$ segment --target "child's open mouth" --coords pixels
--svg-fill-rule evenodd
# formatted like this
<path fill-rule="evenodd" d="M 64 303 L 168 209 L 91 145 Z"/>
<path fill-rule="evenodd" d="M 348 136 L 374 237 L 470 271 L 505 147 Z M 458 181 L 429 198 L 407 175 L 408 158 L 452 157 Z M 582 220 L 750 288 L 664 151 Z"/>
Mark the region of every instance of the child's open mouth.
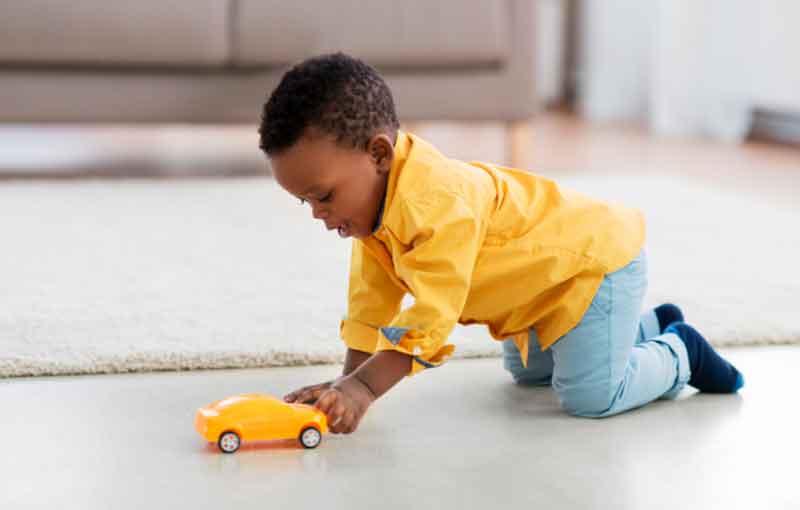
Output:
<path fill-rule="evenodd" d="M 341 238 L 345 238 L 350 237 L 351 233 L 350 234 L 349 226 L 345 224 L 346 225 L 339 226 L 337 229 L 338 233 Z"/>

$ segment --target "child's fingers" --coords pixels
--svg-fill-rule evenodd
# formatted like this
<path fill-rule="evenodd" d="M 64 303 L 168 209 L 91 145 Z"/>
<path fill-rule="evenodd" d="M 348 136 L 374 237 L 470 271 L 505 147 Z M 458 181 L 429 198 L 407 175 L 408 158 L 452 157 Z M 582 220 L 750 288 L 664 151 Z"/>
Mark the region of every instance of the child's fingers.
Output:
<path fill-rule="evenodd" d="M 297 396 L 297 401 L 301 403 L 312 403 L 316 400 L 319 395 L 319 392 L 315 392 L 313 389 L 306 389 Z"/>
<path fill-rule="evenodd" d="M 340 395 L 335 391 L 326 391 L 320 398 L 316 404 L 320 410 L 326 414 L 329 430 L 333 433 L 341 433 L 345 430 L 346 426 L 344 422 L 346 408 L 340 398 Z"/>
<path fill-rule="evenodd" d="M 317 386 L 317 387 L 310 388 L 309 393 L 311 400 L 316 401 L 328 388 L 325 386 Z"/>
<path fill-rule="evenodd" d="M 353 432 L 356 429 L 357 425 L 356 413 L 352 410 L 348 409 L 345 413 L 341 423 L 342 429 L 342 433 L 349 434 Z"/>
<path fill-rule="evenodd" d="M 326 383 L 317 385 L 304 387 L 288 394 L 283 398 L 287 402 L 296 402 L 305 403 L 309 402 L 313 403 L 327 387 Z"/>
<path fill-rule="evenodd" d="M 301 388 L 290 393 L 284 396 L 284 400 L 287 402 L 298 402 L 296 401 L 302 402 L 302 398 L 306 392 L 306 388 Z"/>
<path fill-rule="evenodd" d="M 325 391 L 317 400 L 315 404 L 317 408 L 328 416 L 329 422 L 331 421 L 330 411 L 331 411 L 337 400 L 338 395 L 336 391 Z"/>
<path fill-rule="evenodd" d="M 337 401 L 334 405 L 329 415 L 329 420 L 331 424 L 331 430 L 335 433 L 340 433 L 344 431 L 346 427 L 345 416 L 345 408 L 341 401 Z"/>

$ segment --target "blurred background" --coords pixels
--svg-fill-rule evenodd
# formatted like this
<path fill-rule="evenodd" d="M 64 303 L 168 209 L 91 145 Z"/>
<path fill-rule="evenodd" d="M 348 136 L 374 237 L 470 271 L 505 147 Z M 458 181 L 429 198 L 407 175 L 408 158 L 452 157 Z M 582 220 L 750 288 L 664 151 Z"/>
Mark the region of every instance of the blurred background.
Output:
<path fill-rule="evenodd" d="M 760 2 L 728 1 L 523 0 L 490 2 L 437 1 L 381 2 L 286 2 L 256 0 L 141 2 L 130 5 L 84 0 L 69 5 L 53 0 L 3 0 L 0 39 L 0 176 L 87 175 L 118 176 L 254 175 L 268 171 L 257 149 L 256 128 L 261 105 L 289 64 L 318 53 L 344 51 L 365 59 L 383 72 L 396 95 L 398 109 L 407 128 L 422 130 L 449 152 L 464 159 L 487 159 L 533 168 L 541 165 L 549 144 L 539 145 L 535 130 L 587 136 L 606 126 L 647 141 L 667 137 L 740 145 L 755 140 L 798 146 L 800 140 L 800 39 L 792 28 L 800 13 L 795 1 L 777 0 Z M 458 142 L 473 133 L 469 143 Z"/>
<path fill-rule="evenodd" d="M 0 257 L 0 333 L 11 347 L 0 361 L 0 376 L 322 362 L 337 359 L 336 329 L 344 304 L 348 244 L 335 243 L 272 183 L 256 134 L 262 104 L 289 64 L 320 53 L 344 50 L 381 70 L 393 91 L 403 127 L 424 137 L 455 158 L 493 161 L 547 175 L 602 198 L 624 200 L 649 212 L 652 245 L 663 248 L 654 261 L 655 275 L 674 284 L 654 284 L 652 299 L 681 297 L 714 327 L 718 344 L 798 342 L 800 332 L 787 318 L 800 286 L 788 258 L 799 247 L 797 195 L 800 187 L 800 37 L 796 29 L 800 5 L 792 1 L 653 0 L 341 1 L 193 0 L 117 2 L 94 0 L 0 0 L 0 224 L 6 241 Z M 729 321 L 743 295 L 758 296 L 771 311 L 750 326 Z M 677 241 L 707 256 L 705 266 L 674 247 Z M 496 355 L 484 334 L 485 347 L 463 348 L 467 354 Z M 300 321 L 309 329 L 305 343 L 290 341 Z M 690 270 L 696 284 L 677 285 Z M 779 254 L 765 264 L 760 253 Z"/>

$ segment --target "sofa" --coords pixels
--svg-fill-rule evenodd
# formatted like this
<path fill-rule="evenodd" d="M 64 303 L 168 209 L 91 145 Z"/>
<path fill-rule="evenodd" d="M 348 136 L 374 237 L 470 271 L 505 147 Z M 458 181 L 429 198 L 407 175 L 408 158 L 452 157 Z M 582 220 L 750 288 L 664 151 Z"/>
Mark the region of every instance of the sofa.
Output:
<path fill-rule="evenodd" d="M 192 0 L 113 2 L 98 0 L 4 0 L 0 26 L 0 123 L 181 123 L 198 124 L 257 123 L 262 102 L 290 64 L 312 55 L 340 50 L 358 57 L 381 70 L 393 91 L 403 123 L 430 120 L 465 121 L 500 121 L 509 125 L 511 145 L 524 137 L 526 123 L 537 111 L 534 71 L 534 0 L 444 0 L 366 1 Z"/>

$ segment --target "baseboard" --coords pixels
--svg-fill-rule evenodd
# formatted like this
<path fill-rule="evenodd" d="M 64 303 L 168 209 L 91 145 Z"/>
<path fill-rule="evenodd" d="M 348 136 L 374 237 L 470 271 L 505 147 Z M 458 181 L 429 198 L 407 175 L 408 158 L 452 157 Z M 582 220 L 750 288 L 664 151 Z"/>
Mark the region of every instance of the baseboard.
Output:
<path fill-rule="evenodd" d="M 762 109 L 756 109 L 753 114 L 751 133 L 751 137 L 755 139 L 796 145 L 800 145 L 800 112 L 793 112 Z"/>

